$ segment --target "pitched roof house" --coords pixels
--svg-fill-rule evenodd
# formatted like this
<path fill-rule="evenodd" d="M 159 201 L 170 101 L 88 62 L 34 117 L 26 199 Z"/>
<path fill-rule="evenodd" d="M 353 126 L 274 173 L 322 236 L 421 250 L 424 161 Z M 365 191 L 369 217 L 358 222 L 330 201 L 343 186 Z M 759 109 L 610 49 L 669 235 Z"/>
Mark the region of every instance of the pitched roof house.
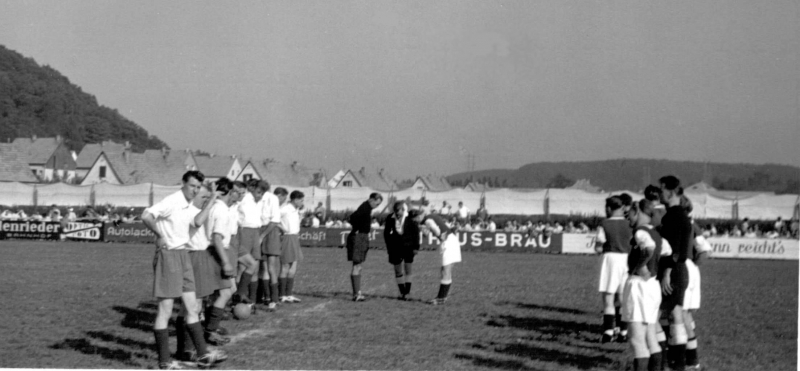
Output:
<path fill-rule="evenodd" d="M 35 135 L 30 138 L 17 138 L 11 143 L 22 156 L 28 164 L 31 171 L 42 181 L 50 181 L 56 178 L 63 179 L 69 181 L 75 178 L 76 163 L 70 151 L 60 135 L 55 137 L 43 138 L 38 138 Z"/>
<path fill-rule="evenodd" d="M 265 180 L 271 184 L 276 185 L 300 187 L 306 187 L 313 186 L 323 188 L 327 187 L 327 180 L 324 171 L 320 169 L 313 169 L 299 165 L 296 161 L 290 164 L 273 161 L 264 160 L 260 161 L 250 160 L 245 166 L 235 180 L 245 181 L 253 179 Z"/>

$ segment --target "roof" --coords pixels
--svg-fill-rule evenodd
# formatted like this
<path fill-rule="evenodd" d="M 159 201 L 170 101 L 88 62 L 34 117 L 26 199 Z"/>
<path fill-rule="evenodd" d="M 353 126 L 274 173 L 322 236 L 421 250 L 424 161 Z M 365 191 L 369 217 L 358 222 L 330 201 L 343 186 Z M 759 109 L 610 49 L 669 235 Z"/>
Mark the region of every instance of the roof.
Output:
<path fill-rule="evenodd" d="M 764 191 L 737 191 L 719 190 L 701 181 L 685 188 L 685 192 L 690 193 L 706 193 L 714 197 L 724 199 L 732 200 L 748 198 L 762 194 L 772 195 L 776 194 L 774 192 Z"/>
<path fill-rule="evenodd" d="M 383 169 L 380 169 L 374 173 L 366 171 L 366 169 L 362 167 L 359 171 L 355 172 L 350 170 L 347 171 L 357 180 L 361 187 L 367 187 L 379 191 L 395 191 L 399 189 L 395 180 L 390 177 Z"/>
<path fill-rule="evenodd" d="M 111 141 L 104 141 L 100 143 L 96 143 L 86 144 L 82 149 L 76 160 L 77 168 L 84 168 L 86 169 L 91 168 L 100 153 L 105 152 L 107 155 L 112 154 L 119 154 L 130 148 L 130 143 L 121 144 Z"/>
<path fill-rule="evenodd" d="M 230 156 L 213 156 L 197 155 L 194 156 L 198 170 L 208 177 L 220 178 L 229 176 L 229 172 L 237 158 Z"/>
<path fill-rule="evenodd" d="M 428 190 L 435 191 L 445 191 L 449 190 L 453 188 L 444 176 L 430 175 L 430 174 L 426 176 L 418 176 L 417 179 L 423 182 Z"/>
<path fill-rule="evenodd" d="M 61 143 L 61 139 L 58 137 L 40 138 L 32 137 L 34 138 L 16 138 L 12 143 L 24 155 L 28 164 L 45 164 L 55 152 Z"/>
<path fill-rule="evenodd" d="M 588 179 L 579 179 L 576 183 L 571 186 L 565 189 L 574 189 L 581 190 L 592 193 L 600 193 L 603 191 L 600 187 L 592 185 Z"/>
<path fill-rule="evenodd" d="M 335 187 L 344 176 L 345 176 L 346 172 L 345 170 L 339 170 L 333 177 L 328 180 L 328 186 L 331 188 Z"/>
<path fill-rule="evenodd" d="M 143 153 L 128 152 L 105 154 L 114 172 L 119 178 L 121 184 L 127 184 L 154 183 L 160 185 L 175 185 L 180 184 L 183 174 L 190 169 L 186 166 L 186 153 L 181 151 L 147 150 Z"/>
<path fill-rule="evenodd" d="M 250 163 L 258 174 L 261 179 L 265 180 L 271 184 L 277 185 L 301 187 L 315 186 L 318 187 L 326 187 L 324 172 L 320 169 L 313 169 L 302 166 L 296 163 L 288 164 L 275 161 L 263 161 L 251 160 Z"/>
<path fill-rule="evenodd" d="M 0 144 L 0 181 L 21 182 L 38 182 L 38 180 L 32 173 L 28 164 L 27 155 L 21 152 L 17 147 L 12 144 Z"/>

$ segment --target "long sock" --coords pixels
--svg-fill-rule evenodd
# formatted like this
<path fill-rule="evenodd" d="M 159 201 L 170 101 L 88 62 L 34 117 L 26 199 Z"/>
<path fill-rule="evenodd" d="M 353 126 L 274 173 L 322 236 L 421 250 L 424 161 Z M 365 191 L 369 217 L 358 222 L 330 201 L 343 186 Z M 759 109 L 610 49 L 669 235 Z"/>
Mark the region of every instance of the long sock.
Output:
<path fill-rule="evenodd" d="M 660 370 L 661 371 L 665 370 L 666 365 L 668 358 L 667 356 L 668 348 L 665 332 L 658 327 L 659 330 L 656 335 L 658 343 L 663 352 L 657 353 L 659 357 L 660 364 L 656 370 Z M 651 357 L 652 360 L 652 354 Z"/>
<path fill-rule="evenodd" d="M 287 296 L 292 296 L 293 294 L 293 290 L 294 278 L 292 277 L 287 277 L 286 280 L 286 291 L 285 291 Z"/>
<path fill-rule="evenodd" d="M 615 307 L 615 322 L 614 333 L 621 333 L 622 328 L 622 324 L 620 307 Z"/>
<path fill-rule="evenodd" d="M 269 279 L 263 280 L 264 279 L 260 280 L 260 286 L 264 285 L 263 286 L 263 296 L 259 297 L 263 299 L 264 303 L 268 303 L 270 301 L 271 295 L 271 288 Z"/>
<path fill-rule="evenodd" d="M 684 370 L 686 363 L 686 349 L 687 337 L 685 327 L 682 323 L 678 325 L 670 325 L 670 329 L 671 337 L 669 343 L 668 357 L 669 357 L 674 365 L 674 368 L 678 370 Z"/>
<path fill-rule="evenodd" d="M 259 303 L 263 302 L 266 295 L 265 290 L 266 292 L 266 288 L 264 284 L 264 280 L 259 278 L 256 293 L 257 303 Z"/>
<path fill-rule="evenodd" d="M 161 364 L 170 362 L 169 339 L 169 334 L 168 329 L 163 329 L 161 330 L 154 330 L 154 333 L 159 362 Z"/>
<path fill-rule="evenodd" d="M 257 295 L 258 283 L 257 281 L 255 282 L 250 282 L 248 285 L 248 297 L 251 303 L 256 303 L 257 299 Z"/>
<path fill-rule="evenodd" d="M 270 292 L 271 296 L 270 297 L 272 302 L 277 303 L 279 300 L 279 284 L 277 283 L 271 283 L 270 286 Z"/>
<path fill-rule="evenodd" d="M 686 347 L 686 364 L 690 366 L 697 365 L 699 363 L 697 351 L 697 341 L 696 337 L 688 339 Z"/>
<path fill-rule="evenodd" d="M 395 276 L 398 287 L 401 295 L 405 295 L 406 294 L 405 289 L 405 278 L 404 274 L 400 273 L 396 273 L 396 276 Z"/>
<path fill-rule="evenodd" d="M 217 330 L 222 319 L 224 315 L 224 309 L 218 308 L 212 306 L 209 311 L 208 322 L 205 330 L 212 332 Z"/>
<path fill-rule="evenodd" d="M 649 358 L 635 358 L 634 361 L 634 366 L 633 370 L 636 371 L 647 371 L 648 366 Z"/>
<path fill-rule="evenodd" d="M 353 293 L 355 295 L 361 292 L 361 279 L 360 275 L 351 275 L 351 281 Z"/>
<path fill-rule="evenodd" d="M 199 322 L 195 322 L 197 323 L 187 324 L 189 332 L 190 337 L 194 344 L 197 351 L 198 356 L 206 355 L 207 351 L 207 345 L 205 341 L 204 335 L 204 331 L 202 327 Z"/>
<path fill-rule="evenodd" d="M 401 295 L 406 295 L 406 287 L 405 283 L 401 284 L 398 284 L 398 287 Z"/>
<path fill-rule="evenodd" d="M 409 295 L 411 291 L 412 283 L 410 282 L 406 282 L 405 285 L 405 291 L 406 295 Z"/>
<path fill-rule="evenodd" d="M 447 298 L 451 284 L 440 284 L 439 292 L 438 293 L 437 298 L 442 299 Z"/>
<path fill-rule="evenodd" d="M 176 318 L 175 324 L 177 343 L 177 350 L 176 354 L 180 357 L 181 354 L 186 351 L 186 345 L 187 335 L 185 323 L 185 319 L 182 315 Z"/>
<path fill-rule="evenodd" d="M 615 322 L 615 317 L 614 315 L 604 314 L 603 317 L 603 328 L 604 334 L 611 336 L 614 334 Z"/>
<path fill-rule="evenodd" d="M 616 312 L 615 319 L 617 327 L 619 327 L 620 331 L 621 336 L 627 336 L 628 329 L 628 325 L 627 322 L 622 321 L 620 307 L 615 308 Z"/>
<path fill-rule="evenodd" d="M 281 298 L 286 296 L 286 278 L 281 277 L 278 279 L 279 283 L 279 297 L 281 297 Z"/>
<path fill-rule="evenodd" d="M 664 369 L 662 365 L 662 354 L 663 353 L 660 352 L 656 353 L 652 353 L 650 356 L 647 368 L 647 371 L 663 371 Z"/>
<path fill-rule="evenodd" d="M 241 298 L 250 298 L 248 293 L 249 289 L 249 284 L 252 279 L 252 274 L 245 272 L 242 275 L 238 285 L 236 294 Z"/>

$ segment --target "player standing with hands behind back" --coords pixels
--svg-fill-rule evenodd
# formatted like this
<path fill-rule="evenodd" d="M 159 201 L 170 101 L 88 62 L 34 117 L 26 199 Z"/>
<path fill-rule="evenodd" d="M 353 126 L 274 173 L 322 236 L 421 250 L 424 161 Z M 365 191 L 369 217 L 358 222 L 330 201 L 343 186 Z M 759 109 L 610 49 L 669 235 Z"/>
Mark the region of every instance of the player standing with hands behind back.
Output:
<path fill-rule="evenodd" d="M 378 193 L 372 193 L 367 201 L 363 202 L 356 211 L 351 214 L 349 219 L 352 229 L 347 238 L 347 260 L 352 262 L 351 281 L 353 293 L 353 301 L 359 302 L 367 300 L 361 292 L 361 264 L 365 261 L 369 247 L 369 235 L 371 228 L 371 216 L 372 210 L 378 207 L 383 201 L 382 195 Z"/>

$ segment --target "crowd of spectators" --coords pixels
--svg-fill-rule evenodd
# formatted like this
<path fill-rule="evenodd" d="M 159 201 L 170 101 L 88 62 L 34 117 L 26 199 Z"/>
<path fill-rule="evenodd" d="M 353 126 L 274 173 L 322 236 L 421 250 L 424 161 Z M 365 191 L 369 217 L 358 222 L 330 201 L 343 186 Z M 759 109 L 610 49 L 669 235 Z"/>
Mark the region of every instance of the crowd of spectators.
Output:
<path fill-rule="evenodd" d="M 492 216 L 483 205 L 474 213 L 460 201 L 456 208 L 444 201 L 440 207 L 432 206 L 426 212 L 443 215 L 453 228 L 460 231 L 519 232 L 536 236 L 540 234 L 549 235 L 563 233 L 594 233 L 601 218 L 597 217 L 561 216 L 547 221 L 541 216 Z M 42 222 L 98 221 L 120 223 L 139 223 L 141 211 L 134 208 L 116 208 L 109 206 L 88 207 L 78 208 L 53 205 L 48 208 L 36 207 L 0 208 L 0 220 L 24 220 Z M 740 221 L 730 220 L 697 220 L 706 237 L 783 238 L 800 238 L 798 219 L 784 220 L 779 216 L 775 221 L 755 221 L 745 218 Z M 348 213 L 328 213 L 321 201 L 313 210 L 308 210 L 302 222 L 303 227 L 349 229 Z M 382 229 L 385 215 L 380 215 L 372 219 L 372 229 Z"/>

